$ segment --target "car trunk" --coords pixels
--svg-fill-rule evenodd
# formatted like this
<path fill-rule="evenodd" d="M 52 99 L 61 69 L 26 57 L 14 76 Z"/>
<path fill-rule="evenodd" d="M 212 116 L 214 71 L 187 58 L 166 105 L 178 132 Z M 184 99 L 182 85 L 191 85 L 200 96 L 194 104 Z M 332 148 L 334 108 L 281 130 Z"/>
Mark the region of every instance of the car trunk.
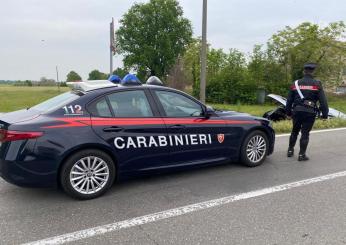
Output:
<path fill-rule="evenodd" d="M 40 112 L 33 110 L 29 110 L 23 109 L 25 110 L 21 110 L 13 112 L 2 114 L 0 116 L 0 156 L 1 158 L 1 153 L 6 144 L 4 143 L 6 142 L 8 137 L 16 137 L 16 138 L 25 136 L 28 137 L 27 133 L 20 135 L 20 134 L 16 132 L 12 132 L 12 133 L 13 134 L 9 135 L 10 130 L 10 126 L 14 124 L 32 120 L 40 116 Z"/>
<path fill-rule="evenodd" d="M 22 110 L 17 111 L 1 114 L 0 117 L 0 124 L 13 124 L 31 120 L 37 118 L 39 115 L 40 117 L 40 112 L 34 110 L 30 110 L 24 109 Z"/>

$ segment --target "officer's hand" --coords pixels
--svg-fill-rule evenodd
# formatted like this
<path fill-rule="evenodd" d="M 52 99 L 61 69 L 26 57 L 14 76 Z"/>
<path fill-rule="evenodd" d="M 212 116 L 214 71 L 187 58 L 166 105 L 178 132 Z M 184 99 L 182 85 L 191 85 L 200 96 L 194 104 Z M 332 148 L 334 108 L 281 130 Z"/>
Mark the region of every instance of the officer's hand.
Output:
<path fill-rule="evenodd" d="M 287 116 L 287 120 L 292 120 L 292 117 L 291 116 Z"/>

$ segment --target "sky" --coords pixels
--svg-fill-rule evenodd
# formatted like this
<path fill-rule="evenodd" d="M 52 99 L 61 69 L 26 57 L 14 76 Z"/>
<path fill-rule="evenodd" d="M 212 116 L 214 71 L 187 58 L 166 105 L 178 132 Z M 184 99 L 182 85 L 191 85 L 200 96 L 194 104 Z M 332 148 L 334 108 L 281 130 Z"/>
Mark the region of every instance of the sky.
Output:
<path fill-rule="evenodd" d="M 109 24 L 113 16 L 117 22 L 135 2 L 148 2 L 144 0 L 18 0 L 1 0 L 0 11 L 0 80 L 38 80 L 43 77 L 56 79 L 56 65 L 59 71 L 59 80 L 65 80 L 68 72 L 73 70 L 80 74 L 86 80 L 90 71 L 94 69 L 98 69 L 103 72 L 109 72 Z M 276 32 L 283 29 L 287 26 L 296 26 L 301 23 L 307 21 L 326 26 L 329 22 L 346 21 L 346 0 L 221 0 L 208 0 L 208 42 L 215 48 L 222 48 L 226 50 L 235 48 L 247 53 L 251 52 L 255 44 L 264 44 Z M 185 17 L 191 20 L 195 36 L 201 36 L 202 0 L 179 0 L 183 8 Z M 114 67 L 122 66 L 121 57 L 114 57 Z"/>

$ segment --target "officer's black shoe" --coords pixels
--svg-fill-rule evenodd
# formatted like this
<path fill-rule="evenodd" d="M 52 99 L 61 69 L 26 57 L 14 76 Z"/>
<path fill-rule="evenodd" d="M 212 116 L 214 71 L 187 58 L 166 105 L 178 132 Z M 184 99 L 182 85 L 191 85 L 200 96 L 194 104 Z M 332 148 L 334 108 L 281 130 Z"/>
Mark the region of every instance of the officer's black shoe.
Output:
<path fill-rule="evenodd" d="M 303 155 L 299 155 L 298 160 L 299 161 L 308 161 L 309 160 L 309 156 L 308 158 L 304 153 Z"/>
<path fill-rule="evenodd" d="M 293 148 L 289 148 L 287 152 L 287 157 L 293 157 L 294 153 L 294 149 Z"/>

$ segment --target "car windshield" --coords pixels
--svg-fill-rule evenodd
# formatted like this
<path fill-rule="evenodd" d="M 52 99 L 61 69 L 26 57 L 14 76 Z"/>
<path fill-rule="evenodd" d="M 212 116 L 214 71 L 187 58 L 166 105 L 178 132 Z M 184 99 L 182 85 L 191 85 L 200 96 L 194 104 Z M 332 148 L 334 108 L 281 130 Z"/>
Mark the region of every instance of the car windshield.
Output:
<path fill-rule="evenodd" d="M 42 113 L 45 113 L 59 108 L 79 98 L 80 96 L 75 93 L 70 91 L 59 95 L 43 102 L 30 108 L 30 110 L 34 110 L 38 111 Z"/>

